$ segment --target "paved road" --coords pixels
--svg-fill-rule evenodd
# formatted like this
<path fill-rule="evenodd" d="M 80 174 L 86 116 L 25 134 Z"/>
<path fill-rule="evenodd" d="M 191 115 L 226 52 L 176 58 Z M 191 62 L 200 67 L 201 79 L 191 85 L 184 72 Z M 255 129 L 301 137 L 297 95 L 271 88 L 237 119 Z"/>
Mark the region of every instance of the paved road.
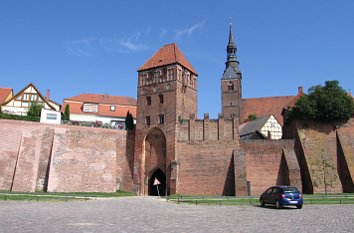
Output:
<path fill-rule="evenodd" d="M 154 197 L 128 197 L 115 199 L 104 199 L 82 202 L 22 202 L 0 201 L 0 232 L 4 233 L 29 232 L 121 232 L 230 232 L 348 232 L 354 232 L 354 205 L 305 205 L 303 209 L 285 209 L 279 210 L 272 208 L 263 208 L 251 206 L 202 206 L 173 204 Z"/>

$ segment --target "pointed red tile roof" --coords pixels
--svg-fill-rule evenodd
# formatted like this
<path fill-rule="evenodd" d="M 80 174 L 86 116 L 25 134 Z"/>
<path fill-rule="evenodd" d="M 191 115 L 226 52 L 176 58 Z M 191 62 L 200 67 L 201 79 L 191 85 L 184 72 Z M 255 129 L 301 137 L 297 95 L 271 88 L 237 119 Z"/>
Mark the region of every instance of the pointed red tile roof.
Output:
<path fill-rule="evenodd" d="M 179 49 L 175 43 L 171 44 L 169 44 L 164 46 L 157 51 L 145 64 L 141 66 L 138 70 L 139 71 L 145 70 L 153 68 L 177 63 L 188 69 L 188 70 L 197 75 L 199 75 L 198 74 Z"/>
<path fill-rule="evenodd" d="M 0 88 L 0 103 L 1 105 L 12 92 L 12 88 Z"/>

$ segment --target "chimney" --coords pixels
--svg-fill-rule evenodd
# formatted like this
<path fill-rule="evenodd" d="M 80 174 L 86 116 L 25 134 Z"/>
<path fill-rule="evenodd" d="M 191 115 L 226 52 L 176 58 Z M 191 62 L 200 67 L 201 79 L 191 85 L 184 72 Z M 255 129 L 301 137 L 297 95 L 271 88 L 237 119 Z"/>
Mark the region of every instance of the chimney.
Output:
<path fill-rule="evenodd" d="M 45 95 L 46 100 L 49 100 L 50 96 L 50 89 L 47 89 L 46 96 Z"/>
<path fill-rule="evenodd" d="M 298 86 L 298 95 L 303 94 L 303 87 L 302 86 Z"/>

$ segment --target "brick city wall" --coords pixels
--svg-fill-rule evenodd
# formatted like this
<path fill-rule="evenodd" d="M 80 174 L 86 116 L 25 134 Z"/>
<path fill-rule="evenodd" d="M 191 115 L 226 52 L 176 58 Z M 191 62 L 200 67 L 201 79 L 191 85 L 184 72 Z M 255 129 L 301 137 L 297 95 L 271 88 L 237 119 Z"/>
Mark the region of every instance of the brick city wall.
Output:
<path fill-rule="evenodd" d="M 193 114 L 189 120 L 180 120 L 178 127 L 175 165 L 172 168 L 172 179 L 176 178 L 176 192 L 180 194 L 203 195 L 246 195 L 246 190 L 245 188 L 246 184 L 245 166 L 243 154 L 238 152 L 240 148 L 238 132 L 238 122 L 236 119 L 232 120 L 224 120 L 220 115 L 219 119 L 209 119 L 208 114 L 204 114 L 204 119 L 195 119 Z"/>
<path fill-rule="evenodd" d="M 301 189 L 300 169 L 297 163 L 294 150 L 294 140 L 265 140 L 241 140 L 241 146 L 245 153 L 246 163 L 247 179 L 250 183 L 250 189 L 251 195 L 259 195 L 268 187 L 272 185 L 281 184 L 296 185 Z"/>
<path fill-rule="evenodd" d="M 245 193 L 240 190 L 245 190 L 245 182 L 238 182 L 237 177 L 245 178 L 245 174 L 240 175 L 236 174 L 235 167 L 234 149 L 239 147 L 237 141 L 203 141 L 195 142 L 181 142 L 177 144 L 176 158 L 177 164 L 176 171 L 176 193 L 182 194 L 199 195 L 215 195 L 219 196 L 224 195 L 229 195 L 231 196 L 236 194 L 236 189 L 240 191 L 238 195 L 245 195 Z M 236 187 L 236 183 L 240 183 L 240 186 Z M 245 170 L 241 170 L 236 172 L 241 172 Z"/>
<path fill-rule="evenodd" d="M 343 192 L 354 192 L 354 183 L 353 185 L 354 177 L 354 119 L 352 118 L 349 122 L 341 127 L 337 130 L 338 156 L 338 174 L 342 182 L 343 188 Z"/>
<path fill-rule="evenodd" d="M 327 125 L 314 122 L 308 123 L 303 123 L 299 122 L 297 125 L 297 136 L 298 144 L 297 142 L 298 157 L 302 170 L 302 174 L 306 182 L 304 182 L 304 193 L 338 193 L 342 192 L 342 186 L 337 170 L 337 159 L 338 155 L 337 150 L 337 139 L 335 127 L 329 124 Z"/>
<path fill-rule="evenodd" d="M 75 126 L 62 126 L 28 122 L 0 120 L 0 190 L 7 190 L 32 192 L 36 190 L 47 190 L 51 192 L 60 192 L 81 191 L 114 192 L 118 188 L 131 192 L 132 181 L 133 155 L 134 136 L 124 131 L 90 128 Z"/>

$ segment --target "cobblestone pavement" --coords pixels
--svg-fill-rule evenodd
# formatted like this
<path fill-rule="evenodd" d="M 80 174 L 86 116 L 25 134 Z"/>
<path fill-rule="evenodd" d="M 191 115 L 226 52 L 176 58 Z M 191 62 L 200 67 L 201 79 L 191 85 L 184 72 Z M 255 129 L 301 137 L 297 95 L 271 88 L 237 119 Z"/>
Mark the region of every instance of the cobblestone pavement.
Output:
<path fill-rule="evenodd" d="M 292 208 L 278 210 L 271 207 L 263 208 L 252 206 L 199 206 L 168 203 L 162 199 L 154 197 L 129 197 L 125 198 L 104 199 L 82 202 L 24 202 L 0 201 L 0 233 L 25 232 L 133 232 L 253 232 L 354 232 L 354 205 L 306 205 L 300 210 Z"/>

